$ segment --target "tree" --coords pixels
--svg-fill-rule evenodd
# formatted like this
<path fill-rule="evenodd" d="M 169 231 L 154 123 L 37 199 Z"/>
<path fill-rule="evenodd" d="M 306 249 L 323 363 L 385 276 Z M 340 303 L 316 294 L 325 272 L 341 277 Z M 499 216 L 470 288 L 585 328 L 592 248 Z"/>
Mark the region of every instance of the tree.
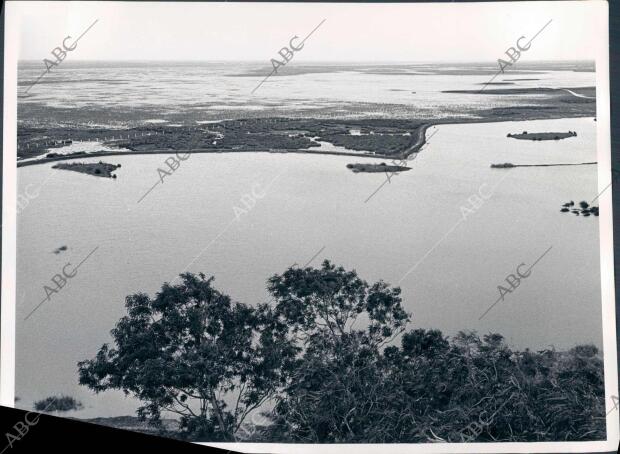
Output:
<path fill-rule="evenodd" d="M 113 388 L 135 396 L 145 404 L 137 410 L 140 417 L 156 424 L 160 421 L 161 411 L 179 414 L 182 430 L 196 439 L 233 441 L 247 414 L 263 404 L 273 393 L 278 383 L 280 362 L 283 349 L 265 324 L 268 307 L 252 308 L 233 301 L 212 286 L 213 278 L 206 279 L 204 274 L 181 274 L 182 282 L 175 286 L 165 283 L 154 299 L 143 293 L 131 295 L 126 298 L 127 315 L 120 320 L 112 331 L 115 347 L 103 345 L 94 359 L 83 361 L 78 364 L 81 383 L 98 393 Z"/>
<path fill-rule="evenodd" d="M 289 327 L 291 333 L 300 336 L 304 342 L 311 341 L 311 335 L 328 335 L 337 340 L 349 332 L 362 336 L 361 342 L 372 347 L 379 347 L 389 342 L 403 332 L 411 316 L 404 310 L 400 296 L 400 287 L 393 288 L 381 280 L 371 286 L 359 277 L 355 271 L 347 271 L 325 260 L 320 269 L 307 267 L 303 269 L 291 267 L 284 274 L 271 277 L 268 282 L 268 289 L 277 302 L 274 312 L 275 317 Z M 360 329 L 355 329 L 355 324 L 362 319 Z"/>
<path fill-rule="evenodd" d="M 382 280 L 372 285 L 359 278 L 355 271 L 349 271 L 325 261 L 320 268 L 290 268 L 281 275 L 276 275 L 269 279 L 268 288 L 276 302 L 273 312 L 275 319 L 288 331 L 282 337 L 298 347 L 299 354 L 293 366 L 285 369 L 286 385 L 277 396 L 272 416 L 274 423 L 267 437 L 278 436 L 302 442 L 357 442 L 387 438 L 380 432 L 390 430 L 387 423 L 390 411 L 391 397 L 396 397 L 391 383 L 385 379 L 382 367 L 380 350 L 403 332 L 410 317 L 402 306 L 399 288 L 392 288 Z"/>

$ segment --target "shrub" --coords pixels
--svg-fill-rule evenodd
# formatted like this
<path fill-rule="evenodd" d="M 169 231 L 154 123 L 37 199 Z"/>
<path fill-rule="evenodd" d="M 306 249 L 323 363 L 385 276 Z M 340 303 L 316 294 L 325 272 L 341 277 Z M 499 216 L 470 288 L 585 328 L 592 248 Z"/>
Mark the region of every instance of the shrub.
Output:
<path fill-rule="evenodd" d="M 41 412 L 65 412 L 73 410 L 78 410 L 83 408 L 82 403 L 72 397 L 64 395 L 58 396 L 51 396 L 35 402 L 34 407 L 35 410 Z"/>
<path fill-rule="evenodd" d="M 604 388 L 602 361 L 595 346 L 579 346 L 566 353 L 551 351 L 514 351 L 506 346 L 501 335 L 491 334 L 480 337 L 475 333 L 461 333 L 448 341 L 439 331 L 418 329 L 403 335 L 401 347 L 391 346 L 379 351 L 370 349 L 353 336 L 339 343 L 323 343 L 323 350 L 308 351 L 301 362 L 294 381 L 279 400 L 273 412 L 274 428 L 284 440 L 294 442 L 373 443 L 494 441 L 519 442 L 570 440 L 599 440 L 605 438 L 604 412 Z M 481 430 L 473 436 L 467 429 L 473 421 L 482 421 Z"/>

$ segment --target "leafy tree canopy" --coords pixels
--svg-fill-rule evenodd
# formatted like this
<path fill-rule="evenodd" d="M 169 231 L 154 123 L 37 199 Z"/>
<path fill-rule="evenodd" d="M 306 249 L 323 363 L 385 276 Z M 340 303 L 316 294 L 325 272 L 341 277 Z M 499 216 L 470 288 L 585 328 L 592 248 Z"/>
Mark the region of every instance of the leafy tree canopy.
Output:
<path fill-rule="evenodd" d="M 163 411 L 178 414 L 185 434 L 195 440 L 229 441 L 241 438 L 259 441 L 330 443 L 357 443 L 596 440 L 605 438 L 603 363 L 596 346 L 582 345 L 565 352 L 546 350 L 537 352 L 512 350 L 498 333 L 462 332 L 450 339 L 437 330 L 406 329 L 412 317 L 404 309 L 400 289 L 381 281 L 369 284 L 353 272 L 326 261 L 319 267 L 290 268 L 266 281 L 273 303 L 250 306 L 233 301 L 213 287 L 213 277 L 185 273 L 177 286 L 166 283 L 153 299 L 141 293 L 126 297 L 126 314 L 112 332 L 114 346 L 104 345 L 93 359 L 79 362 L 80 382 L 97 392 L 118 388 L 144 402 L 138 414 L 157 424 Z M 255 423 L 248 427 L 247 416 Z"/>

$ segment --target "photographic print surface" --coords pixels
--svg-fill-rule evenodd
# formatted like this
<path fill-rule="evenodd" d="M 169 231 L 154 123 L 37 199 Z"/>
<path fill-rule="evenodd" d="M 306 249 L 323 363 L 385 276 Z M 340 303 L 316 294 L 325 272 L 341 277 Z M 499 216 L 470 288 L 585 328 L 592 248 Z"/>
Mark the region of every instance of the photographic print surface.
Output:
<path fill-rule="evenodd" d="M 561 451 L 576 443 L 595 452 L 618 447 L 618 412 L 612 260 L 610 167 L 607 61 L 607 3 L 595 1 L 478 4 L 126 3 L 7 3 L 5 106 L 11 105 L 4 138 L 3 301 L 15 301 L 10 312 L 3 303 L 3 403 L 121 428 L 255 452 L 286 452 L 291 443 L 302 450 L 321 443 L 329 450 L 380 450 L 386 442 L 422 452 Z"/>

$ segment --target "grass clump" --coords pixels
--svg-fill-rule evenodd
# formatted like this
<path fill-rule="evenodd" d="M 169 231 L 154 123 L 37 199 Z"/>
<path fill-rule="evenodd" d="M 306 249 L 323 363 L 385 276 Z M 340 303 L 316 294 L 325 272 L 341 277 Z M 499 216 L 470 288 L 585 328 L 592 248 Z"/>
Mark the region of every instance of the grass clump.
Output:
<path fill-rule="evenodd" d="M 58 396 L 51 396 L 35 402 L 34 407 L 35 410 L 41 412 L 65 412 L 73 410 L 79 410 L 83 408 L 83 404 L 71 396 L 63 395 Z"/>

